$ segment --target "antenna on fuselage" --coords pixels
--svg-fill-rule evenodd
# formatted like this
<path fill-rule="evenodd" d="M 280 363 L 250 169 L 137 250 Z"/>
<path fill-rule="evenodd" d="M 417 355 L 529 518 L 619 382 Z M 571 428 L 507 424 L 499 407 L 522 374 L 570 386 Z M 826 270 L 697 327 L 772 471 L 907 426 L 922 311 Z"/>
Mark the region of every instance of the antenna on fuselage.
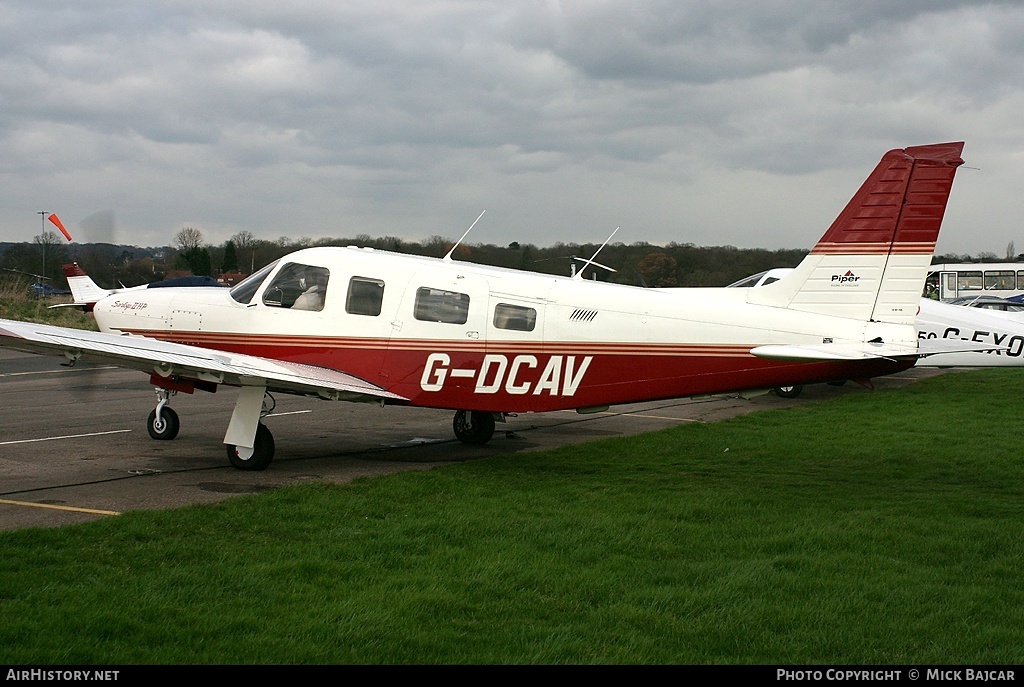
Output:
<path fill-rule="evenodd" d="M 443 260 L 451 262 L 453 253 L 482 217 L 486 210 L 483 210 L 476 219 L 464 233 L 451 249 L 448 254 L 444 256 Z"/>
<path fill-rule="evenodd" d="M 619 229 L 621 227 L 617 227 L 599 248 L 589 260 L 584 260 L 576 258 L 585 264 L 572 274 L 572 279 L 582 279 L 583 272 L 588 265 L 594 265 L 615 273 L 616 270 L 605 265 L 595 262 L 596 257 L 607 244 Z"/>

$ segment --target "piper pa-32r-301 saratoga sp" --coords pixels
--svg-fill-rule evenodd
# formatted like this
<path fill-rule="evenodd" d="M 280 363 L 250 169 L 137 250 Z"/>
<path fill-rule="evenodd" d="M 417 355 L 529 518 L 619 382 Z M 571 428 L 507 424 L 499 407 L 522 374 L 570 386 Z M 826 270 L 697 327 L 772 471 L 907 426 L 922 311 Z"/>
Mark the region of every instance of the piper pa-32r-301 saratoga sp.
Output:
<path fill-rule="evenodd" d="M 485 443 L 507 413 L 573 409 L 585 411 L 624 403 L 887 375 L 910 368 L 921 355 L 979 347 L 974 343 L 918 339 L 914 318 L 963 144 L 945 143 L 889 151 L 802 263 L 786 278 L 759 289 L 701 288 L 647 289 L 569 277 L 558 277 L 429 258 L 355 248 L 314 248 L 297 251 L 262 269 L 231 289 L 171 288 L 122 291 L 98 299 L 93 308 L 101 333 L 0 320 L 0 345 L 28 351 L 113 362 L 148 373 L 159 398 L 148 425 L 154 439 L 172 439 L 178 431 L 178 418 L 166 403 L 173 392 L 213 391 L 221 383 L 241 388 L 224 440 L 231 463 L 240 469 L 265 469 L 274 455 L 273 437 L 260 419 L 267 390 L 324 398 L 453 409 L 455 436 L 467 443 Z"/>

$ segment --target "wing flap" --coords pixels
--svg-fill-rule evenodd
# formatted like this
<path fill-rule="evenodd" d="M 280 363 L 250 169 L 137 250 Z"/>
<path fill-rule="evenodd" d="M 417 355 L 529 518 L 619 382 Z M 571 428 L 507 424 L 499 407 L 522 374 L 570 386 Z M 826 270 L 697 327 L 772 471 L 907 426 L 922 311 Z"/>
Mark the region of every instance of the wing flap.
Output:
<path fill-rule="evenodd" d="M 62 356 L 75 360 L 81 358 L 113 362 L 120 366 L 156 374 L 162 377 L 174 376 L 203 379 L 237 386 L 265 386 L 270 390 L 302 394 L 315 394 L 326 399 L 355 401 L 408 400 L 358 378 L 332 369 L 228 352 L 128 335 L 116 335 L 40 324 L 0 320 L 0 347 L 42 354 Z"/>

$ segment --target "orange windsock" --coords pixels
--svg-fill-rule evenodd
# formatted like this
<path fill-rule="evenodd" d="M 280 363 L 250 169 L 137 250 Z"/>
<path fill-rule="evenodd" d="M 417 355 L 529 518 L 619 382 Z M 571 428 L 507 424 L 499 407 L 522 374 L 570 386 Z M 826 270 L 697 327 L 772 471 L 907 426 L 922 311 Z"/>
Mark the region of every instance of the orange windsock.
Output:
<path fill-rule="evenodd" d="M 69 242 L 72 241 L 72 238 L 59 219 L 56 214 L 51 213 L 48 217 L 49 221 L 55 225 Z"/>

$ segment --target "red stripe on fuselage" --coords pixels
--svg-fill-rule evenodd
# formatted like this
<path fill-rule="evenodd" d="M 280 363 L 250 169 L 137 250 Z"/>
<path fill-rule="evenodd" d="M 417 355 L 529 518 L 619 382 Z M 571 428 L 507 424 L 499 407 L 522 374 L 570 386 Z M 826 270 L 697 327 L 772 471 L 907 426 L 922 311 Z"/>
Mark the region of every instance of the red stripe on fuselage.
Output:
<path fill-rule="evenodd" d="M 236 334 L 232 333 L 132 330 L 133 334 L 221 350 L 324 367 L 348 373 L 411 400 L 412 405 L 500 412 L 544 411 L 608 405 L 842 379 L 863 379 L 908 369 L 914 361 L 870 361 L 803 363 L 764 360 L 750 355 L 751 345 L 700 345 L 610 342 L 512 342 L 498 341 L 454 342 L 446 340 L 394 339 Z"/>

